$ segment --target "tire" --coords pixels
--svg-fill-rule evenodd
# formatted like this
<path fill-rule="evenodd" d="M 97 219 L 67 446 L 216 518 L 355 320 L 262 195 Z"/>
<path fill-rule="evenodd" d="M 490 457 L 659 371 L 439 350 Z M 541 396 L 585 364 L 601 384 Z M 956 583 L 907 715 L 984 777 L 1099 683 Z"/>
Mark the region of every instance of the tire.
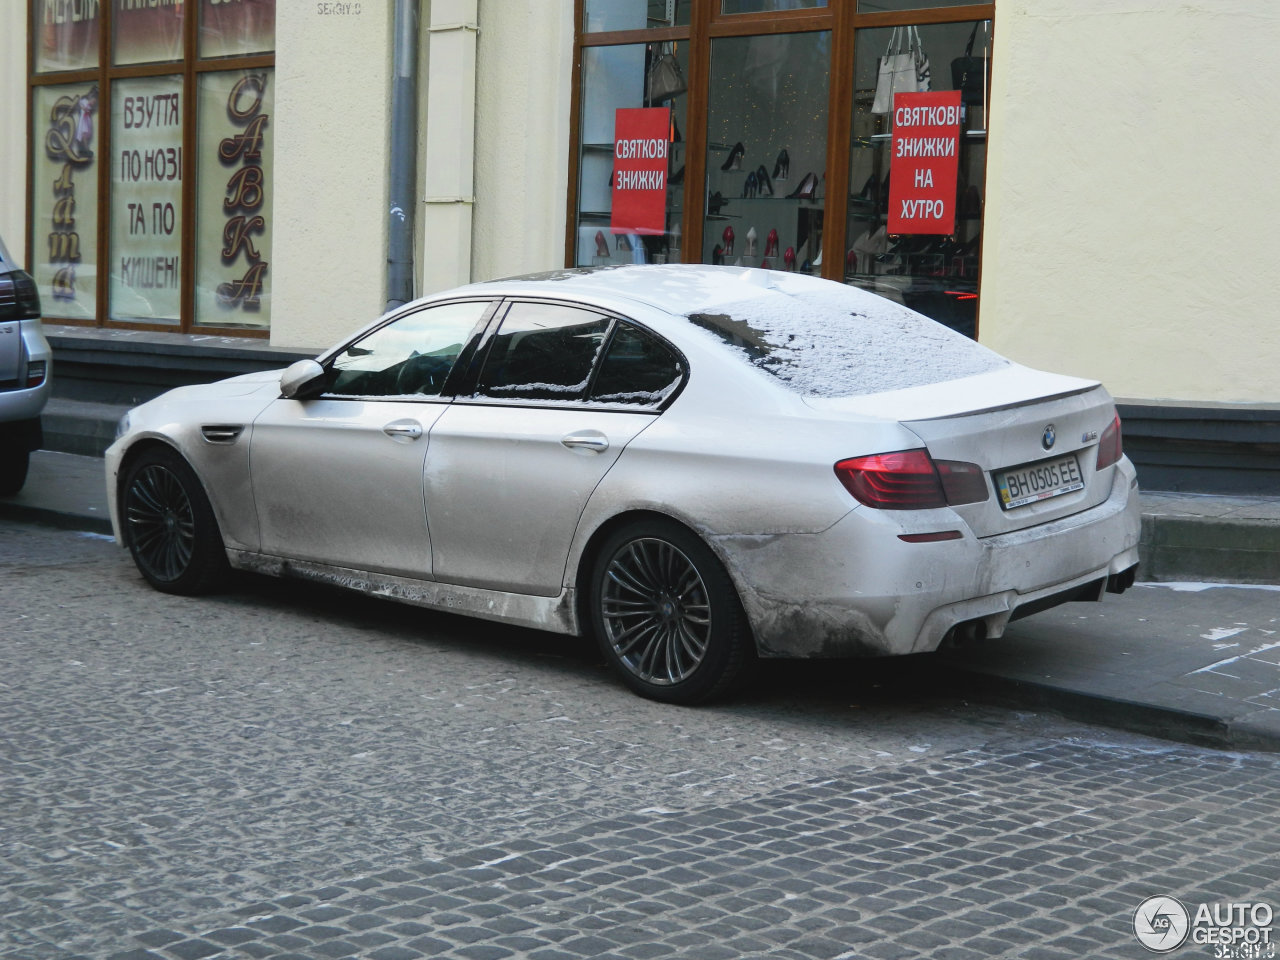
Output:
<path fill-rule="evenodd" d="M 15 449 L 11 449 L 5 452 L 0 460 L 0 496 L 10 496 L 18 493 L 24 486 L 29 467 L 29 453 L 24 447 L 20 446 Z"/>
<path fill-rule="evenodd" d="M 749 625 L 733 585 L 721 562 L 697 536 L 674 522 L 657 519 L 632 522 L 609 535 L 598 550 L 589 588 L 590 619 L 601 652 L 626 685 L 641 696 L 664 702 L 693 705 L 724 696 L 744 678 L 753 653 Z"/>
<path fill-rule="evenodd" d="M 197 595 L 213 592 L 225 582 L 229 569 L 222 539 L 210 504 L 197 477 L 185 460 L 171 449 L 157 447 L 143 453 L 127 467 L 121 498 L 121 516 L 124 540 L 141 574 L 153 587 L 164 592 L 183 595 Z"/>

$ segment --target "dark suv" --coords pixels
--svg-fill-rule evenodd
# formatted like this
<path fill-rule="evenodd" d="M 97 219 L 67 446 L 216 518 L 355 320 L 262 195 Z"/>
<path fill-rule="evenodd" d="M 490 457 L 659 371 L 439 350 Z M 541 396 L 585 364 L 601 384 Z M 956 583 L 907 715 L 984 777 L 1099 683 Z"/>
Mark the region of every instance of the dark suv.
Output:
<path fill-rule="evenodd" d="M 40 300 L 34 279 L 15 263 L 0 239 L 0 495 L 10 495 L 20 491 L 26 479 L 30 452 L 43 444 L 40 416 L 50 394 L 51 350 L 42 332 Z"/>

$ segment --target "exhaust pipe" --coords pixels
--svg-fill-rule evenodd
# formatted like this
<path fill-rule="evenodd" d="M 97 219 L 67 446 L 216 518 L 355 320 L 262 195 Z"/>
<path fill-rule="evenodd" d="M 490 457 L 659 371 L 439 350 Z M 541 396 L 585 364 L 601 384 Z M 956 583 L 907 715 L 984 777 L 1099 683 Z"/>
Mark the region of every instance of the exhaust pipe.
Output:
<path fill-rule="evenodd" d="M 1107 593 L 1121 594 L 1134 585 L 1138 566 L 1136 564 L 1119 573 L 1110 575 L 1107 579 L 1106 588 Z"/>
<path fill-rule="evenodd" d="M 984 641 L 988 635 L 985 620 L 978 619 L 959 623 L 952 627 L 944 637 L 941 646 L 953 649 Z"/>

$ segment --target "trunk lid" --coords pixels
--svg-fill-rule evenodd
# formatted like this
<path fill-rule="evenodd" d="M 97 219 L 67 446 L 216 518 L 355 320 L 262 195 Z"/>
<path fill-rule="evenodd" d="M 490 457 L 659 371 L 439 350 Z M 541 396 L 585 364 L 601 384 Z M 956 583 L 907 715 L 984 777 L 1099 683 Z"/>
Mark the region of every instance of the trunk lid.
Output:
<path fill-rule="evenodd" d="M 1098 382 L 1050 374 L 1013 365 L 998 371 L 943 383 L 863 397 L 808 401 L 812 406 L 895 419 L 921 439 L 934 459 L 975 463 L 982 469 L 989 495 L 986 501 L 952 507 L 978 538 L 1012 532 L 1074 514 L 1102 503 L 1110 494 L 1113 468 L 1096 471 L 1097 443 L 1115 416 L 1114 401 Z"/>

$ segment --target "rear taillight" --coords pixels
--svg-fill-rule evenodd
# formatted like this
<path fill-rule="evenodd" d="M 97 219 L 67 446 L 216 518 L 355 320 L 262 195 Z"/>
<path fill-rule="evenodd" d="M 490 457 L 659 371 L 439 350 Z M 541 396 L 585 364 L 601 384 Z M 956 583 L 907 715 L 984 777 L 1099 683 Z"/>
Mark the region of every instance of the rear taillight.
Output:
<path fill-rule="evenodd" d="M 1119 461 L 1123 453 L 1121 421 L 1117 413 L 1114 417 L 1112 423 L 1104 432 L 1100 440 L 1097 451 L 1096 469 L 1099 470 L 1112 465 Z"/>
<path fill-rule="evenodd" d="M 989 494 L 985 476 L 981 468 L 976 464 L 958 461 L 939 460 L 934 462 L 941 478 L 947 502 L 951 506 L 985 501 Z"/>
<path fill-rule="evenodd" d="M 980 467 L 974 464 L 954 461 L 934 461 L 924 449 L 917 449 L 848 459 L 838 462 L 834 468 L 838 479 L 860 503 L 880 509 L 926 509 L 983 501 L 988 495 L 985 478 Z"/>
<path fill-rule="evenodd" d="M 28 365 L 26 387 L 30 388 L 38 386 L 44 382 L 46 375 L 46 361 L 31 361 Z"/>

